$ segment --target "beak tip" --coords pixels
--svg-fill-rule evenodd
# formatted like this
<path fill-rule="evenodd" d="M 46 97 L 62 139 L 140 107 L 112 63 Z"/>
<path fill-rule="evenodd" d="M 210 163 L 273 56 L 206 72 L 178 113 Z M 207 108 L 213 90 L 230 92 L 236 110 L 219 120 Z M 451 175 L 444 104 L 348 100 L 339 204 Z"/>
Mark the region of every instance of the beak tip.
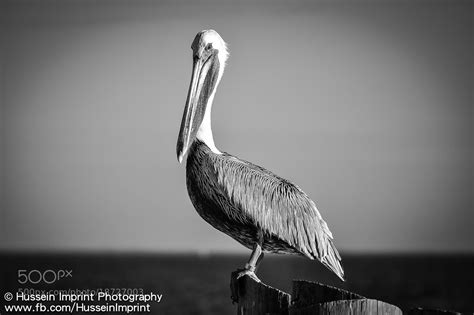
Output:
<path fill-rule="evenodd" d="M 184 152 L 180 151 L 178 151 L 177 156 L 178 162 L 181 164 L 183 160 L 184 156 Z"/>

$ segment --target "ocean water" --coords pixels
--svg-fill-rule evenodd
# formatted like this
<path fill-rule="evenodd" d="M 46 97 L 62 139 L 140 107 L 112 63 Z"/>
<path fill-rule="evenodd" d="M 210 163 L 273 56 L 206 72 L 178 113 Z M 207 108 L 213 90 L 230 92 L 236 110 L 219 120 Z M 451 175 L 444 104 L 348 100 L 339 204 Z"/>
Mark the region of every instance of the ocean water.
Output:
<path fill-rule="evenodd" d="M 248 257 L 244 255 L 210 255 L 182 254 L 178 255 L 122 253 L 45 253 L 41 254 L 3 253 L 0 257 L 0 291 L 2 304 L 5 292 L 16 292 L 19 288 L 38 290 L 110 289 L 120 292 L 141 290 L 145 293 L 152 292 L 163 295 L 161 302 L 152 304 L 148 314 L 236 314 L 236 306 L 231 303 L 229 285 L 231 272 L 244 265 Z M 454 310 L 462 312 L 474 312 L 474 255 L 356 255 L 343 253 L 343 264 L 348 280 L 343 283 L 320 264 L 302 257 L 270 255 L 265 257 L 257 272 L 260 279 L 267 284 L 291 293 L 291 280 L 300 279 L 320 282 L 349 290 L 370 298 L 377 299 L 396 305 L 405 310 L 416 307 Z M 59 278 L 59 270 L 72 271 L 71 276 Z M 26 284 L 18 283 L 25 281 L 23 276 L 18 275 L 32 272 Z M 40 279 L 39 273 L 45 275 L 44 279 Z"/>

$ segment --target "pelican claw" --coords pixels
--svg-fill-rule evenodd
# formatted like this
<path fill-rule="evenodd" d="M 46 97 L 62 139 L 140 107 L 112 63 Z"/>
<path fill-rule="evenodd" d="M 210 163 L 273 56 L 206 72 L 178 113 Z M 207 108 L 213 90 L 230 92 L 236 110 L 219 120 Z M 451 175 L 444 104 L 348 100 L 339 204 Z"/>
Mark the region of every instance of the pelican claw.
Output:
<path fill-rule="evenodd" d="M 256 276 L 256 275 L 254 271 L 249 269 L 245 269 L 243 270 L 238 272 L 237 277 L 237 279 L 239 279 L 244 276 L 246 275 L 253 279 L 255 281 L 259 283 L 262 281 Z"/>

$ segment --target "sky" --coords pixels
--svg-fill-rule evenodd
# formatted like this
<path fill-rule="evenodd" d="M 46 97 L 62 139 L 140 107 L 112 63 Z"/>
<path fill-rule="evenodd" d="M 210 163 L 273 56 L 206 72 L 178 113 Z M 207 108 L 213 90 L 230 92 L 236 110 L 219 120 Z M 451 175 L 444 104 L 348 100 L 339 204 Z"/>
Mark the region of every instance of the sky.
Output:
<path fill-rule="evenodd" d="M 175 147 L 192 69 L 191 42 L 201 29 L 215 29 L 229 45 L 230 57 L 213 105 L 212 124 L 217 148 L 264 167 L 300 186 L 315 202 L 334 235 L 336 245 L 342 252 L 474 252 L 473 175 L 473 90 L 472 3 L 465 1 L 289 1 L 209 1 L 201 3 L 182 1 L 0 1 L 1 34 L 0 41 L 1 184 L 0 249 L 29 250 L 131 250 L 161 252 L 242 252 L 246 249 L 202 220 L 193 208 L 186 191 L 184 166 L 177 163 Z"/>

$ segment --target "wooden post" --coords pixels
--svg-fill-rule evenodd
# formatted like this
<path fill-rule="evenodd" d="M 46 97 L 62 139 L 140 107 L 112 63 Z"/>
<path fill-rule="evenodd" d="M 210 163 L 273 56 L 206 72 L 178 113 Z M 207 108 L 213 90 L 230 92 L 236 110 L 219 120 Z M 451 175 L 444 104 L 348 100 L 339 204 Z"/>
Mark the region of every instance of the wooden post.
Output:
<path fill-rule="evenodd" d="M 289 294 L 256 281 L 247 276 L 236 280 L 237 272 L 233 272 L 231 276 L 231 288 L 233 301 L 238 303 L 237 315 L 262 314 L 284 314 L 292 315 L 315 314 L 333 315 L 336 314 L 370 314 L 401 315 L 402 311 L 397 307 L 387 303 L 375 300 L 367 299 L 357 294 L 351 292 L 317 283 L 305 281 L 294 281 L 293 286 L 293 300 Z"/>
<path fill-rule="evenodd" d="M 248 276 L 244 276 L 238 279 L 237 276 L 238 271 L 234 271 L 231 276 L 231 297 L 233 301 L 238 303 L 237 315 L 252 315 L 267 314 L 271 315 L 282 314 L 287 315 L 290 303 L 290 295 L 282 291 L 266 285 L 261 282 L 257 282 Z"/>
<path fill-rule="evenodd" d="M 453 311 L 443 310 L 429 309 L 417 308 L 413 308 L 415 309 L 411 309 L 408 313 L 408 315 L 461 315 L 461 313 Z"/>
<path fill-rule="evenodd" d="M 289 314 L 293 315 L 320 314 L 328 315 L 339 314 L 354 314 L 352 315 L 373 314 L 402 315 L 402 310 L 393 305 L 384 302 L 366 298 L 360 295 L 348 291 L 314 282 L 304 281 L 293 281 L 293 302 L 290 308 Z"/>
<path fill-rule="evenodd" d="M 402 315 L 401 309 L 393 305 L 380 301 L 372 299 L 368 299 L 358 294 L 337 288 L 314 282 L 299 280 L 293 281 L 292 297 L 291 295 L 282 291 L 259 282 L 247 276 L 236 279 L 238 271 L 231 273 L 231 292 L 233 301 L 238 303 L 237 315 L 252 315 L 265 314 L 274 315 L 278 314 L 289 315 L 330 315 L 347 314 L 356 315 L 369 314 Z M 462 314 L 454 311 L 437 310 L 416 308 L 411 310 L 406 314 L 411 315 L 455 315 Z"/>
<path fill-rule="evenodd" d="M 345 300 L 366 299 L 362 296 L 345 290 L 330 286 L 314 282 L 307 281 L 303 280 L 293 280 L 292 302 L 294 307 L 301 308 L 313 305 L 318 304 L 336 301 Z"/>

